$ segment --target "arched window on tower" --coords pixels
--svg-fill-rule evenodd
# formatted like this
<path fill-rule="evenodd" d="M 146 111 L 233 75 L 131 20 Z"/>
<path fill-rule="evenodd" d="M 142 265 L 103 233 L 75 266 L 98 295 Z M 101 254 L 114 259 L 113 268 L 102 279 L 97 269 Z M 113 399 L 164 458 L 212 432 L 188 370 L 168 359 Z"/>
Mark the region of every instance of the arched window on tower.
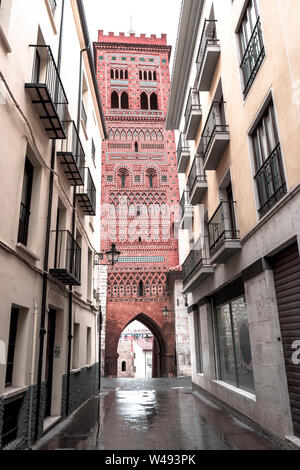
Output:
<path fill-rule="evenodd" d="M 122 361 L 122 372 L 125 372 L 126 370 L 126 361 Z"/>
<path fill-rule="evenodd" d="M 114 79 L 114 71 L 112 68 L 110 72 L 111 79 Z"/>
<path fill-rule="evenodd" d="M 157 79 L 157 75 L 155 70 L 153 73 L 153 80 L 156 81 Z"/>
<path fill-rule="evenodd" d="M 147 71 L 144 71 L 144 80 L 148 81 L 147 80 Z"/>
<path fill-rule="evenodd" d="M 139 283 L 138 295 L 139 297 L 143 297 L 144 295 L 144 287 L 142 279 Z"/>
<path fill-rule="evenodd" d="M 129 109 L 129 100 L 127 92 L 123 92 L 121 96 L 121 108 L 124 109 Z"/>
<path fill-rule="evenodd" d="M 119 96 L 117 92 L 115 91 L 113 91 L 111 95 L 111 108 L 119 108 Z"/>
<path fill-rule="evenodd" d="M 115 70 L 115 78 L 118 79 L 119 79 L 119 70 Z"/>
<path fill-rule="evenodd" d="M 128 77 L 128 70 L 125 70 L 125 78 L 127 81 Z"/>
<path fill-rule="evenodd" d="M 146 93 L 144 92 L 142 92 L 141 97 L 141 109 L 145 110 L 149 109 L 148 104 L 148 97 Z"/>
<path fill-rule="evenodd" d="M 120 187 L 123 188 L 127 187 L 127 185 L 129 177 L 129 173 L 127 169 L 123 168 L 124 169 L 120 169 L 118 173 L 118 182 Z"/>
<path fill-rule="evenodd" d="M 152 81 L 152 73 L 150 70 L 148 76 L 150 81 Z"/>
<path fill-rule="evenodd" d="M 150 109 L 153 110 L 157 110 L 158 108 L 158 101 L 157 94 L 153 92 L 150 97 Z"/>
<path fill-rule="evenodd" d="M 138 147 L 138 143 L 136 140 L 135 145 L 135 151 L 137 154 L 139 150 Z"/>
<path fill-rule="evenodd" d="M 140 69 L 139 74 L 139 79 L 142 80 L 143 78 L 142 72 Z"/>
<path fill-rule="evenodd" d="M 122 69 L 120 72 L 120 79 L 123 79 L 124 77 L 124 73 Z"/>
<path fill-rule="evenodd" d="M 148 184 L 148 187 L 151 188 L 157 187 L 157 175 L 156 171 L 152 169 L 148 169 L 146 173 L 146 180 Z"/>

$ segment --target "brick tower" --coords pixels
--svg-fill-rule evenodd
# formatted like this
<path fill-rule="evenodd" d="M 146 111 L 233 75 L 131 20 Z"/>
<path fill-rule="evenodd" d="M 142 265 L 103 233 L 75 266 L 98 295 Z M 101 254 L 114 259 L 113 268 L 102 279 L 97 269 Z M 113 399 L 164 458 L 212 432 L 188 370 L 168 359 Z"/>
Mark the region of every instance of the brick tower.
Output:
<path fill-rule="evenodd" d="M 171 50 L 166 41 L 166 35 L 151 37 L 110 33 L 106 35 L 99 31 L 98 41 L 94 46 L 98 82 L 104 110 L 109 139 L 103 144 L 102 165 L 102 250 L 107 251 L 113 242 L 121 252 L 119 263 L 109 270 L 106 317 L 105 376 L 117 376 L 117 351 L 119 338 L 124 328 L 135 319 L 141 321 L 154 334 L 153 359 L 153 377 L 170 376 L 176 374 L 175 345 L 175 326 L 174 307 L 168 287 L 168 272 L 179 264 L 177 238 L 174 234 L 174 221 L 179 202 L 176 155 L 174 133 L 165 130 L 165 126 L 170 83 L 169 70 L 169 61 Z"/>

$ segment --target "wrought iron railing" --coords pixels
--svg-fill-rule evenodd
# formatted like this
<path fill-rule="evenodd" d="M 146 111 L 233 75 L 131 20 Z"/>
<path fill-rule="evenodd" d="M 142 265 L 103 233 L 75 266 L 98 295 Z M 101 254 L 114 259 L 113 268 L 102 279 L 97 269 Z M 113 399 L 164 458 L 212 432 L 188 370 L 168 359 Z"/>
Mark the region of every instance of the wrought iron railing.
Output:
<path fill-rule="evenodd" d="M 188 178 L 187 182 L 187 186 L 190 194 L 191 194 L 193 190 L 196 183 L 199 182 L 205 182 L 207 181 L 206 174 L 201 169 L 201 157 L 197 156 L 194 159 Z"/>
<path fill-rule="evenodd" d="M 222 201 L 218 207 L 214 214 L 208 223 L 209 243 L 210 255 L 216 252 L 216 251 L 222 244 L 226 240 L 238 240 L 240 235 L 238 230 L 236 229 L 235 214 L 235 201 Z"/>
<path fill-rule="evenodd" d="M 189 201 L 189 192 L 185 190 L 183 193 L 180 203 L 181 213 L 181 219 L 183 219 L 185 215 L 186 207 L 189 206 L 190 206 Z"/>
<path fill-rule="evenodd" d="M 220 132 L 228 132 L 229 128 L 224 121 L 223 113 L 224 109 L 225 102 L 223 101 L 218 102 L 214 101 L 210 109 L 207 120 L 204 127 L 201 137 L 199 149 L 202 156 L 205 160 L 207 156 L 209 150 L 213 139 L 216 134 Z"/>
<path fill-rule="evenodd" d="M 20 243 L 26 246 L 27 245 L 28 237 L 29 222 L 30 216 L 30 209 L 27 207 L 21 202 L 20 214 L 19 218 L 18 239 L 18 243 Z"/>
<path fill-rule="evenodd" d="M 256 182 L 257 186 L 260 203 L 259 214 L 261 218 L 286 194 L 287 190 L 283 168 L 280 143 L 278 144 L 266 161 L 264 163 L 257 173 L 254 178 Z"/>
<path fill-rule="evenodd" d="M 61 121 L 65 120 L 67 115 L 67 108 L 68 102 L 64 88 L 52 53 L 50 46 L 46 45 L 31 45 L 29 46 L 35 48 L 36 53 L 34 62 L 32 79 L 32 83 L 46 85 L 49 94 L 58 116 Z"/>
<path fill-rule="evenodd" d="M 207 247 L 208 241 L 207 237 L 201 236 L 198 240 L 194 245 L 188 256 L 184 262 L 182 266 L 183 280 L 184 285 L 188 282 L 201 266 L 205 265 L 209 265 L 210 263 Z"/>
<path fill-rule="evenodd" d="M 217 39 L 216 24 L 217 20 L 205 20 L 199 48 L 196 62 L 197 64 L 197 80 L 199 80 L 199 76 L 202 69 L 204 59 L 207 47 L 210 45 L 219 45 L 219 39 Z"/>
<path fill-rule="evenodd" d="M 81 118 L 85 126 L 86 128 L 87 126 L 87 115 L 85 107 L 83 102 L 82 100 L 81 107 Z"/>
<path fill-rule="evenodd" d="M 75 279 L 80 282 L 81 274 L 81 248 L 72 235 L 68 230 L 59 230 L 51 232 L 55 238 L 55 245 L 54 268 L 55 271 L 65 271 Z"/>
<path fill-rule="evenodd" d="M 259 18 L 253 31 L 249 41 L 243 57 L 240 66 L 242 70 L 244 82 L 244 96 L 246 97 L 253 82 L 261 64 L 265 56 L 265 51 L 262 34 L 261 23 Z"/>
<path fill-rule="evenodd" d="M 61 145 L 61 153 L 72 153 L 74 159 L 79 169 L 83 178 L 83 168 L 85 164 L 85 154 L 78 132 L 77 128 L 74 121 L 63 121 L 63 125 L 65 134 L 67 139 L 62 140 Z"/>
<path fill-rule="evenodd" d="M 77 193 L 78 194 L 86 194 L 88 197 L 91 206 L 94 212 L 96 212 L 96 188 L 93 181 L 90 171 L 88 167 L 84 167 L 86 168 L 83 168 L 84 172 L 84 185 L 78 188 Z"/>
<path fill-rule="evenodd" d="M 177 162 L 179 163 L 181 156 L 182 152 L 186 151 L 187 152 L 191 151 L 190 150 L 190 148 L 188 142 L 185 137 L 185 133 L 181 133 L 179 139 L 177 149 Z"/>
<path fill-rule="evenodd" d="M 196 89 L 192 88 L 191 87 L 190 91 L 185 111 L 185 123 L 184 134 L 186 131 L 190 116 L 193 110 L 201 110 L 200 100 L 199 93 Z"/>

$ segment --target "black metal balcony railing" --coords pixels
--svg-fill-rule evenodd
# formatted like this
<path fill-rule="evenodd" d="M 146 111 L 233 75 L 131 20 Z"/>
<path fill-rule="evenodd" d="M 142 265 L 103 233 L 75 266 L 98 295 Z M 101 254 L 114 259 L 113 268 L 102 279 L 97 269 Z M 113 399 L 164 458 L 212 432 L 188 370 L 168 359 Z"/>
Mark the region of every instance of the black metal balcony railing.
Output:
<path fill-rule="evenodd" d="M 199 93 L 196 89 L 191 88 L 188 99 L 185 111 L 185 124 L 184 133 L 186 133 L 187 128 L 189 120 L 190 117 L 193 110 L 201 110 L 200 100 Z"/>
<path fill-rule="evenodd" d="M 56 0 L 48 0 L 52 15 L 54 15 L 55 11 L 57 7 L 57 3 Z"/>
<path fill-rule="evenodd" d="M 57 151 L 57 155 L 60 159 L 62 165 L 67 178 L 72 186 L 80 186 L 84 184 L 84 175 L 85 157 L 85 153 L 74 121 L 64 121 L 63 123 L 66 136 L 66 140 L 62 140 L 61 149 Z"/>
<path fill-rule="evenodd" d="M 27 207 L 21 202 L 20 214 L 19 218 L 18 239 L 18 243 L 22 243 L 25 247 L 27 245 L 28 237 L 29 222 L 30 216 L 30 211 L 28 207 Z"/>
<path fill-rule="evenodd" d="M 202 69 L 204 59 L 207 48 L 210 45 L 219 45 L 219 39 L 217 39 L 216 24 L 217 20 L 205 20 L 204 26 L 202 34 L 199 48 L 196 62 L 197 64 L 197 80 L 199 80 L 199 76 Z"/>
<path fill-rule="evenodd" d="M 84 171 L 84 185 L 78 188 L 78 191 L 76 195 L 78 202 L 82 209 L 86 215 L 96 216 L 96 190 L 90 171 L 88 167 L 87 167 L 83 169 Z"/>
<path fill-rule="evenodd" d="M 260 203 L 259 215 L 262 217 L 286 194 L 287 190 L 283 168 L 280 143 L 278 144 L 269 157 L 264 163 L 257 173 L 254 178 L 257 185 Z"/>
<path fill-rule="evenodd" d="M 265 56 L 265 51 L 262 34 L 261 23 L 259 18 L 254 29 L 241 62 L 241 67 L 243 75 L 244 83 L 244 97 L 246 97 L 255 78 L 262 62 Z"/>
<path fill-rule="evenodd" d="M 179 139 L 177 149 L 177 162 L 179 163 L 182 153 L 183 152 L 189 152 L 190 150 L 190 148 L 188 142 L 185 137 L 185 133 L 181 133 Z"/>
<path fill-rule="evenodd" d="M 81 118 L 83 122 L 85 127 L 87 127 L 87 115 L 85 107 L 83 102 L 82 100 L 81 107 Z"/>
<path fill-rule="evenodd" d="M 222 244 L 227 240 L 239 240 L 239 232 L 236 228 L 235 215 L 234 209 L 235 205 L 235 201 L 222 201 L 218 207 L 214 214 L 208 223 L 209 243 L 210 255 L 213 255 Z"/>
<path fill-rule="evenodd" d="M 196 183 L 199 182 L 207 182 L 206 174 L 201 170 L 201 161 L 199 156 L 195 156 L 188 178 L 187 182 L 187 186 L 190 194 L 191 194 L 193 190 Z"/>
<path fill-rule="evenodd" d="M 183 280 L 184 285 L 188 282 L 201 266 L 208 265 L 210 264 L 207 248 L 207 237 L 201 236 L 198 240 L 194 245 L 188 256 L 184 262 L 182 266 Z"/>
<path fill-rule="evenodd" d="M 80 285 L 81 273 L 81 249 L 80 247 L 70 232 L 65 230 L 52 231 L 53 241 L 55 245 L 54 267 L 50 270 L 50 274 L 59 279 L 66 285 Z"/>
<path fill-rule="evenodd" d="M 51 139 L 64 139 L 65 135 L 62 123 L 66 118 L 68 101 L 61 80 L 50 46 L 44 45 L 30 45 L 35 51 L 35 55 L 32 78 L 32 83 L 25 83 L 25 88 L 29 91 L 32 101 L 37 107 L 38 112 L 46 131 Z"/>
<path fill-rule="evenodd" d="M 186 209 L 186 207 L 190 205 L 189 202 L 189 192 L 187 191 L 183 191 L 183 194 L 180 202 L 181 214 L 181 219 L 183 219 L 185 215 Z"/>
<path fill-rule="evenodd" d="M 223 113 L 224 109 L 225 102 L 223 101 L 218 102 L 214 101 L 211 106 L 207 120 L 201 137 L 199 149 L 204 160 L 206 159 L 207 155 L 212 143 L 213 139 L 217 133 L 228 132 L 229 128 L 224 121 Z"/>

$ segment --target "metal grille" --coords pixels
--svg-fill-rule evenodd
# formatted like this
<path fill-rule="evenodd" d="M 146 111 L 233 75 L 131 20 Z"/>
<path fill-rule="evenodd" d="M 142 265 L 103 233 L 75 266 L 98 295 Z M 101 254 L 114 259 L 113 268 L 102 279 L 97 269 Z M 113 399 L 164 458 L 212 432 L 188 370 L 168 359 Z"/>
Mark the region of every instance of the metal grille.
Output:
<path fill-rule="evenodd" d="M 202 182 L 206 182 L 207 180 L 206 175 L 201 173 L 201 161 L 199 156 L 196 156 L 194 159 L 188 178 L 187 184 L 190 194 L 192 193 L 194 186 L 195 185 L 197 181 Z"/>
<path fill-rule="evenodd" d="M 294 352 L 293 343 L 300 340 L 300 260 L 297 243 L 295 243 L 277 255 L 274 259 L 273 267 L 276 293 L 279 316 L 284 354 L 290 401 L 292 417 L 295 435 L 300 437 L 300 376 L 299 365 L 295 364 L 292 357 Z"/>
<path fill-rule="evenodd" d="M 200 152 L 204 159 L 206 159 L 209 150 L 213 139 L 216 134 L 220 132 L 229 132 L 229 127 L 225 124 L 224 119 L 222 115 L 222 111 L 224 108 L 225 102 L 223 101 L 218 102 L 214 101 L 212 104 L 205 126 L 201 137 L 200 146 Z"/>
<path fill-rule="evenodd" d="M 219 44 L 219 40 L 217 39 L 216 30 L 216 20 L 205 20 L 204 26 L 200 43 L 200 45 L 197 57 L 197 66 L 198 74 L 197 79 L 199 79 L 200 72 L 201 72 L 205 55 L 206 50 L 209 45 L 217 45 Z"/>
<path fill-rule="evenodd" d="M 241 62 L 241 67 L 243 75 L 244 81 L 244 96 L 246 97 L 253 82 L 256 76 L 260 66 L 265 56 L 265 52 L 263 40 L 262 36 L 262 32 L 260 18 L 258 20 L 252 34 Z"/>
<path fill-rule="evenodd" d="M 184 133 L 186 133 L 187 128 L 190 116 L 193 110 L 201 110 L 200 99 L 198 91 L 195 89 L 191 88 L 190 91 L 185 111 L 185 122 Z"/>
<path fill-rule="evenodd" d="M 207 238 L 202 236 L 198 240 L 193 247 L 185 261 L 182 266 L 183 280 L 184 284 L 186 284 L 200 266 L 207 265 L 209 264 L 209 257 L 207 253 L 206 246 L 206 242 Z"/>
<path fill-rule="evenodd" d="M 190 150 L 189 145 L 185 137 L 185 134 L 181 133 L 179 139 L 177 149 L 177 160 L 179 164 L 182 152 L 189 152 Z"/>
<path fill-rule="evenodd" d="M 210 220 L 208 224 L 210 253 L 211 255 L 216 252 L 216 251 L 225 240 L 232 239 L 239 239 L 239 232 L 235 226 L 235 221 L 234 210 L 235 202 L 231 201 L 222 201 L 214 214 Z"/>
<path fill-rule="evenodd" d="M 50 273 L 55 277 L 57 277 L 63 282 L 68 285 L 80 285 L 81 271 L 81 249 L 80 247 L 70 232 L 65 230 L 52 231 L 52 237 L 54 238 L 55 246 L 55 250 L 54 265 L 53 269 L 50 269 Z"/>

